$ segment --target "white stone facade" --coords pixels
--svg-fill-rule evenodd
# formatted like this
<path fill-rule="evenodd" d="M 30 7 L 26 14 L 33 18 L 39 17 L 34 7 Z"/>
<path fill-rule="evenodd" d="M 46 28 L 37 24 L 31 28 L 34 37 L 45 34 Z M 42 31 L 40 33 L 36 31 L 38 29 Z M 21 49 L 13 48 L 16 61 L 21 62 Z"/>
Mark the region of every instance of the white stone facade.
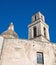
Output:
<path fill-rule="evenodd" d="M 28 34 L 29 32 L 28 36 L 29 34 L 28 38 L 31 39 L 35 40 L 36 41 L 45 41 L 50 40 L 49 35 L 49 26 L 45 23 L 45 19 L 43 15 L 39 12 L 37 13 L 36 14 L 32 16 L 32 23 L 28 25 Z M 34 38 L 34 30 L 33 29 L 35 26 L 37 30 L 36 31 L 36 36 L 38 37 Z M 46 30 L 46 31 L 45 34 L 46 32 L 46 37 L 44 37 L 44 32 L 43 28 L 47 29 Z"/>
<path fill-rule="evenodd" d="M 1 36 L 0 34 L 0 65 L 56 65 L 56 46 L 53 42 L 53 44 L 48 40 L 50 40 L 49 37 L 49 31 L 47 32 L 48 36 L 47 34 L 47 38 L 46 40 L 43 36 L 39 38 L 37 36 L 36 40 L 33 36 L 33 32 L 32 35 L 29 30 L 28 32 L 29 32 L 29 40 L 21 39 L 19 39 L 17 35 L 14 31 L 14 27 L 12 23 L 9 27 L 9 31 L 7 30 L 4 34 L 3 32 Z M 43 63 L 41 64 L 37 62 L 37 52 L 39 52 L 43 53 Z M 37 30 L 37 35 L 43 32 L 41 28 L 40 24 L 42 23 L 39 24 L 36 24 L 37 28 L 41 29 L 41 30 L 38 31 Z M 28 29 L 30 30 L 31 29 L 31 33 L 33 30 L 33 29 L 30 28 Z M 35 39 L 30 39 L 33 37 Z M 48 26 L 46 26 L 47 28 L 48 31 Z M 31 27 L 32 24 L 34 23 L 30 24 Z M 12 25 L 12 29 L 11 27 Z M 40 26 L 40 28 L 38 27 Z M 10 34 L 9 32 L 10 30 Z M 41 31 L 42 31 L 42 32 L 39 32 Z"/>

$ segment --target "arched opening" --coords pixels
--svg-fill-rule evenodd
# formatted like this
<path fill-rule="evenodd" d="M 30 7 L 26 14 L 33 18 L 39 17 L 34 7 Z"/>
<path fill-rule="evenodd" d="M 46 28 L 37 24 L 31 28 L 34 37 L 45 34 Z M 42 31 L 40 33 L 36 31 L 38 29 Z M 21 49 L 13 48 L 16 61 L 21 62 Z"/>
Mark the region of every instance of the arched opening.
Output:
<path fill-rule="evenodd" d="M 35 22 L 36 20 L 36 14 L 35 16 Z"/>
<path fill-rule="evenodd" d="M 36 30 L 37 32 L 36 25 L 33 29 L 34 33 L 34 39 L 37 35 Z"/>

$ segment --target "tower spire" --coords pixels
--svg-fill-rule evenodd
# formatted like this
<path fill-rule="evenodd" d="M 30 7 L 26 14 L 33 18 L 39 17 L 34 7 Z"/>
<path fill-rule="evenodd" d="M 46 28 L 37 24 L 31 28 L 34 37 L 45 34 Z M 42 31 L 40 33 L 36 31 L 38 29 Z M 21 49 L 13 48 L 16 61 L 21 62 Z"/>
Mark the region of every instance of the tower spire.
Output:
<path fill-rule="evenodd" d="M 8 30 L 10 30 L 14 31 L 14 26 L 13 22 L 11 22 L 8 28 Z"/>
<path fill-rule="evenodd" d="M 4 31 L 1 35 L 5 38 L 18 38 L 18 36 L 16 32 L 14 30 L 14 24 L 11 22 L 8 28 L 8 30 Z"/>

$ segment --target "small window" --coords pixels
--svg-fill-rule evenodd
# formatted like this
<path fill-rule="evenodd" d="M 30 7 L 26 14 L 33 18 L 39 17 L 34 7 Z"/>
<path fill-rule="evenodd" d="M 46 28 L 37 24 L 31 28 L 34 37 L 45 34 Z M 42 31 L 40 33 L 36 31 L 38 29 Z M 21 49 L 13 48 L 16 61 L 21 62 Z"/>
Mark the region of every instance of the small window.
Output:
<path fill-rule="evenodd" d="M 36 20 L 36 14 L 35 16 L 35 22 Z"/>
<path fill-rule="evenodd" d="M 37 32 L 36 25 L 33 29 L 34 33 L 34 39 L 37 35 L 36 30 Z"/>
<path fill-rule="evenodd" d="M 43 16 L 41 16 L 42 22 L 43 20 Z"/>
<path fill-rule="evenodd" d="M 44 26 L 44 37 L 46 37 L 46 28 Z"/>
<path fill-rule="evenodd" d="M 37 63 L 40 64 L 44 64 L 43 53 L 41 52 L 37 52 Z"/>
<path fill-rule="evenodd" d="M 40 17 L 43 19 L 43 16 Z"/>

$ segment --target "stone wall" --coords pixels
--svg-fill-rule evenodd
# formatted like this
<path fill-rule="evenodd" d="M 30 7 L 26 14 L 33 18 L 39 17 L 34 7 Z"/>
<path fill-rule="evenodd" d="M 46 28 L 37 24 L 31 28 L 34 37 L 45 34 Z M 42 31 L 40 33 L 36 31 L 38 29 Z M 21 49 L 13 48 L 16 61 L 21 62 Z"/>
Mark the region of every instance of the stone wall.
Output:
<path fill-rule="evenodd" d="M 54 58 L 53 49 L 51 44 L 50 43 L 48 44 L 44 42 L 40 42 L 32 41 L 28 40 L 27 42 L 27 40 L 15 39 L 6 39 L 5 38 L 4 43 L 1 59 L 1 65 L 36 65 L 40 65 L 40 64 L 37 63 L 37 59 L 35 58 L 37 58 L 36 53 L 39 52 L 43 52 L 44 55 L 44 65 L 49 65 L 53 65 L 54 61 L 53 62 Z M 41 65 L 42 65 L 43 65 L 42 63 Z"/>

